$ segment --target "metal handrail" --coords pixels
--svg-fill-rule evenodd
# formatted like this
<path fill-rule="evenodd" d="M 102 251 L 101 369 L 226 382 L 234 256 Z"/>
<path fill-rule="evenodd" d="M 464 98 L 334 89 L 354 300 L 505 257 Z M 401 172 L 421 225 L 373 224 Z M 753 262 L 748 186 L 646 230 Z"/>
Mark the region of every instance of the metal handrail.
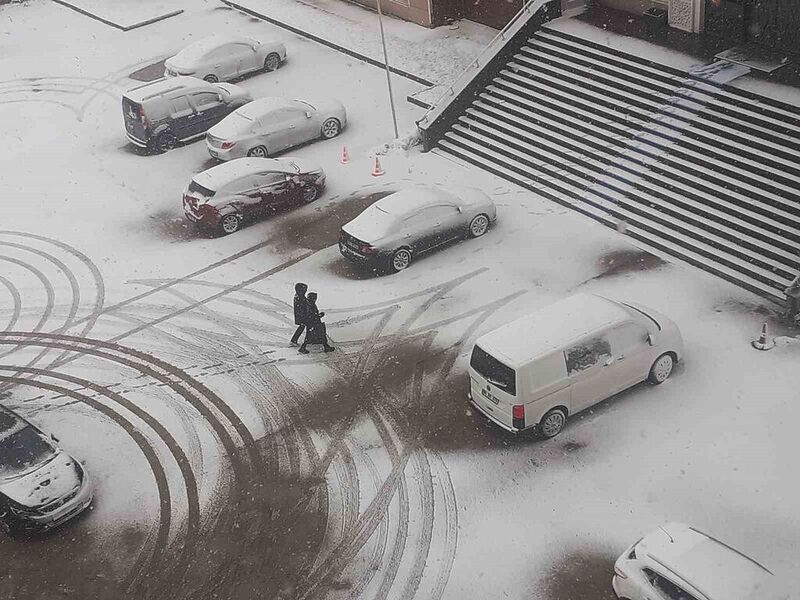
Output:
<path fill-rule="evenodd" d="M 469 64 L 447 88 L 432 106 L 417 123 L 427 122 L 430 114 L 438 108 L 447 97 L 452 97 L 456 95 L 456 87 L 463 81 L 472 81 L 475 71 L 480 70 L 488 61 L 481 60 L 491 49 L 493 57 L 496 53 L 496 47 L 499 42 L 505 43 L 509 32 L 516 26 L 521 18 L 526 15 L 531 16 L 552 0 L 527 0 L 521 9 L 491 41 L 475 57 Z"/>

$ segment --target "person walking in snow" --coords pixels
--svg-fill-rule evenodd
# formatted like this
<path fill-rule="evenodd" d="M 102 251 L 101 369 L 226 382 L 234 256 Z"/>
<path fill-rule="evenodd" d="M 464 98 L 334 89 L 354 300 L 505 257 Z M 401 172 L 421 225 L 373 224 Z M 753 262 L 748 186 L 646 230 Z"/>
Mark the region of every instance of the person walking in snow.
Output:
<path fill-rule="evenodd" d="M 306 283 L 295 283 L 294 309 L 294 320 L 297 327 L 290 341 L 291 345 L 297 345 L 300 337 L 307 326 L 308 304 L 308 300 L 306 294 L 308 287 Z"/>
<path fill-rule="evenodd" d="M 319 311 L 316 302 L 318 295 L 314 292 L 309 292 L 307 296 L 307 312 L 306 325 L 307 329 L 305 338 L 299 350 L 299 353 L 308 354 L 309 352 L 306 347 L 309 344 L 323 344 L 325 352 L 331 352 L 336 349 L 328 343 L 326 325 L 321 320 L 325 313 Z"/>

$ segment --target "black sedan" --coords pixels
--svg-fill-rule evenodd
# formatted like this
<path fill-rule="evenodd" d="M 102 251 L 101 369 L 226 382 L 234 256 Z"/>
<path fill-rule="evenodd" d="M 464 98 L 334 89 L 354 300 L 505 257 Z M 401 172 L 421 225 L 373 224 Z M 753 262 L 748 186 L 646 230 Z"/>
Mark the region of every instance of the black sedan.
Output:
<path fill-rule="evenodd" d="M 297 203 L 309 203 L 317 199 L 324 189 L 326 176 L 323 170 L 307 161 L 294 158 L 271 159 L 263 158 L 238 158 L 203 171 L 194 177 L 183 195 L 183 206 L 185 215 L 190 221 L 216 230 L 225 235 L 236 232 L 246 220 L 251 221 L 264 216 L 288 204 Z"/>

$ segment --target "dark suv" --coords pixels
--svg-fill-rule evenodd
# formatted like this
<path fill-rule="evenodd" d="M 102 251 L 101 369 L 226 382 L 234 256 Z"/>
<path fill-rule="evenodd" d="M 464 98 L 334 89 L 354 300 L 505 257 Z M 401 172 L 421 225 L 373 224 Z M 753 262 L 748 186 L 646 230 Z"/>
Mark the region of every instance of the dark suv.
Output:
<path fill-rule="evenodd" d="M 253 100 L 249 93 L 236 85 L 224 83 L 211 83 L 192 77 L 185 76 L 159 80 L 134 88 L 122 96 L 122 108 L 127 136 L 135 145 L 162 152 L 172 149 L 178 141 L 186 141 L 203 137 L 208 130 L 236 109 Z"/>

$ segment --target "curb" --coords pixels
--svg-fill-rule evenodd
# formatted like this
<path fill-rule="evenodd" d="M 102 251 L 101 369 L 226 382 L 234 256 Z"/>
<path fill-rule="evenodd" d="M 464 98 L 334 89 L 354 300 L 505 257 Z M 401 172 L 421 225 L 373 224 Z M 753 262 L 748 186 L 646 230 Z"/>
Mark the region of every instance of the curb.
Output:
<path fill-rule="evenodd" d="M 377 60 L 335 43 L 263 14 L 242 6 L 230 0 L 221 0 L 221 2 L 233 8 L 251 16 L 255 17 L 326 46 L 376 67 L 386 69 L 385 64 Z M 434 83 L 411 73 L 389 66 L 391 72 L 428 87 L 434 87 Z M 409 101 L 416 104 L 418 102 Z"/>
<path fill-rule="evenodd" d="M 127 26 L 120 25 L 114 22 L 94 14 L 71 3 L 65 0 L 52 0 L 57 3 L 88 17 L 98 21 L 104 24 L 125 32 L 161 21 L 180 14 L 184 12 L 182 8 L 178 10 Z"/>

